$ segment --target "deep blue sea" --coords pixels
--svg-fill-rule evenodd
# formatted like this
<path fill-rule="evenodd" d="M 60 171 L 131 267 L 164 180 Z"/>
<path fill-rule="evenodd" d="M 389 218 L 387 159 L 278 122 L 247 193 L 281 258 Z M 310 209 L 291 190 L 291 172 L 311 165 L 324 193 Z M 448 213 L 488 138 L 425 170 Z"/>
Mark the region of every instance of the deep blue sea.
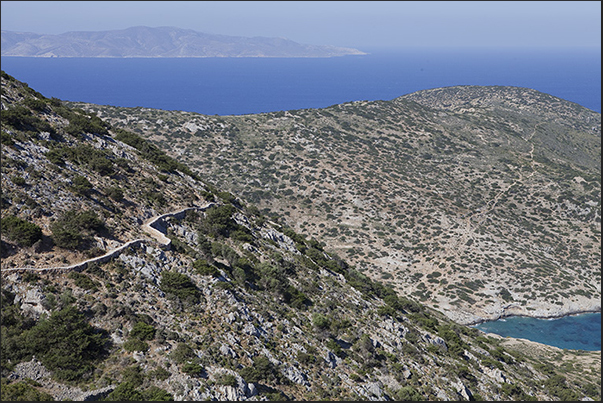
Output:
<path fill-rule="evenodd" d="M 48 97 L 107 105 L 189 111 L 212 115 L 233 115 L 310 108 L 319 108 L 350 101 L 365 100 L 389 100 L 418 90 L 457 85 L 505 85 L 532 88 L 579 104 L 601 113 L 601 48 L 556 50 L 540 49 L 502 49 L 496 50 L 476 49 L 426 49 L 366 50 L 369 55 L 328 58 L 224 58 L 166 59 L 32 58 L 1 57 L 2 69 Z"/>
<path fill-rule="evenodd" d="M 1 57 L 1 69 L 48 97 L 107 105 L 189 111 L 212 115 L 235 115 L 308 108 L 319 108 L 341 103 L 360 100 L 389 100 L 418 90 L 457 85 L 504 85 L 530 88 L 574 102 L 601 113 L 601 49 L 591 49 L 413 49 L 379 50 L 363 49 L 369 55 L 328 58 L 233 58 L 155 59 L 47 58 L 29 58 Z M 480 325 L 504 336 L 508 330 L 516 336 L 564 348 L 600 349 L 601 320 L 598 314 L 548 321 L 524 318 L 510 318 L 503 322 L 493 322 Z M 598 318 L 598 325 L 593 327 L 591 318 Z M 552 329 L 541 330 L 541 325 Z"/>
<path fill-rule="evenodd" d="M 523 317 L 510 317 L 505 319 L 483 323 L 474 327 L 485 332 L 530 340 L 564 349 L 601 351 L 601 313 L 589 313 L 555 319 L 538 319 Z"/>

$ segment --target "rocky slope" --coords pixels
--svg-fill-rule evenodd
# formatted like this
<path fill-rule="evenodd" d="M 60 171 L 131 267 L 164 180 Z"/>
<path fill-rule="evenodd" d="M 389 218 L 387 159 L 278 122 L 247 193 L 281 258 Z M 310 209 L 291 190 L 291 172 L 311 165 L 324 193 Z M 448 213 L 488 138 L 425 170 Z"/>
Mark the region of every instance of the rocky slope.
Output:
<path fill-rule="evenodd" d="M 239 116 L 208 116 L 185 112 L 77 104 L 117 126 L 134 130 L 218 185 L 253 202 L 267 214 L 276 214 L 304 236 L 320 238 L 327 250 L 340 255 L 374 280 L 382 281 L 465 324 L 512 315 L 552 317 L 578 312 L 600 311 L 601 291 L 601 189 L 600 185 L 601 115 L 578 105 L 526 88 L 462 86 L 416 92 L 390 101 L 354 102 L 325 108 Z"/>
<path fill-rule="evenodd" d="M 69 32 L 58 35 L 47 35 L 6 31 L 2 31 L 2 56 L 37 57 L 111 57 L 115 58 L 136 57 L 183 57 L 187 58 L 200 57 L 328 57 L 366 54 L 356 49 L 322 45 L 306 45 L 282 38 L 274 38 L 258 37 L 250 38 L 208 34 L 190 30 L 171 27 L 158 27 L 154 28 L 141 26 L 121 30 L 103 31 Z"/>
<path fill-rule="evenodd" d="M 321 241 L 300 235 L 286 223 L 261 213 L 257 207 L 215 186 L 134 133 L 110 125 L 91 114 L 67 106 L 58 99 L 48 99 L 22 83 L 2 73 L 2 400 L 268 400 L 364 400 L 561 400 L 600 399 L 600 353 L 558 351 L 553 356 L 506 346 L 500 339 L 452 322 L 447 317 L 368 277 L 344 259 L 326 251 Z M 107 260 L 65 268 L 117 249 Z M 119 248 L 132 240 L 140 240 L 126 248 Z M 145 223 L 156 229 L 151 236 Z M 564 360 L 570 365 L 555 366 Z"/>

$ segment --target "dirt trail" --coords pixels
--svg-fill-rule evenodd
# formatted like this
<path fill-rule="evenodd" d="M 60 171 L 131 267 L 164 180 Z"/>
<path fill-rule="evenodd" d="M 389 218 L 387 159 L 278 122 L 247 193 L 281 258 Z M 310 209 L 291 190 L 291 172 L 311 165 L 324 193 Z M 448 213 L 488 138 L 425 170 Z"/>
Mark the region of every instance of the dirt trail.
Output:
<path fill-rule="evenodd" d="M 488 213 L 492 212 L 495 208 L 499 200 L 513 187 L 532 177 L 536 173 L 534 157 L 535 146 L 532 142 L 529 153 L 529 157 L 531 172 L 524 177 L 524 173 L 520 169 L 518 173 L 518 178 L 512 182 L 509 186 L 501 190 L 479 210 L 467 214 L 463 219 L 463 227 L 460 236 L 455 239 L 451 239 L 448 243 L 446 247 L 447 252 L 452 252 L 460 256 L 464 250 L 463 245 L 465 245 L 469 238 L 473 239 L 473 235 L 476 229 L 480 227 L 488 217 Z M 539 125 L 543 124 L 542 122 L 535 125 L 533 131 L 524 141 L 530 142 L 534 136 Z M 442 234 L 437 238 L 442 238 Z"/>
<path fill-rule="evenodd" d="M 171 241 L 166 235 L 167 230 L 165 220 L 172 217 L 179 219 L 183 218 L 186 212 L 192 210 L 204 211 L 216 203 L 209 203 L 202 207 L 190 207 L 167 213 L 154 217 L 141 226 L 141 229 L 147 233 L 159 243 L 164 248 L 169 248 Z M 134 239 L 114 249 L 109 251 L 103 255 L 88 259 L 84 261 L 67 266 L 60 267 L 38 268 L 28 267 L 4 269 L 1 270 L 2 274 L 11 272 L 27 270 L 32 271 L 44 271 L 73 270 L 77 271 L 82 270 L 89 264 L 106 262 L 117 256 L 124 250 L 130 247 L 137 246 L 149 240 L 144 239 Z"/>

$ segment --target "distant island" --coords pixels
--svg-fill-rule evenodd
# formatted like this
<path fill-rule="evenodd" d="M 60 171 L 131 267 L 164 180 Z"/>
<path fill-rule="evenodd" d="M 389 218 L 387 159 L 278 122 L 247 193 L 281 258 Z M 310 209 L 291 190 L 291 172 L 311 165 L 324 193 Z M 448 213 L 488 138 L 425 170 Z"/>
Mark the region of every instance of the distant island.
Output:
<path fill-rule="evenodd" d="M 322 45 L 312 45 L 300 44 L 284 38 L 252 37 L 254 38 L 208 34 L 192 30 L 170 27 L 159 27 L 155 28 L 140 26 L 122 30 L 69 32 L 57 35 L 49 35 L 1 30 L 1 55 L 23 57 L 72 57 L 135 58 L 186 58 L 219 57 L 331 57 L 349 55 L 362 55 L 367 54 L 357 49 Z"/>

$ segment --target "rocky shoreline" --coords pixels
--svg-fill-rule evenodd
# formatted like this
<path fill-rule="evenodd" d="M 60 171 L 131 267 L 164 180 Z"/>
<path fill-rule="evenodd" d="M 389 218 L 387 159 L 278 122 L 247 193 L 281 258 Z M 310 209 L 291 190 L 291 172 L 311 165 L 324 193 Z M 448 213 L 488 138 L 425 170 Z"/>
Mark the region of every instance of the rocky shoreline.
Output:
<path fill-rule="evenodd" d="M 601 300 L 589 300 L 585 298 L 578 302 L 575 301 L 564 305 L 550 304 L 539 302 L 537 308 L 533 307 L 518 306 L 514 304 L 497 305 L 481 308 L 477 308 L 473 311 L 446 309 L 441 311 L 450 319 L 462 325 L 469 326 L 473 326 L 482 323 L 512 317 L 528 317 L 538 319 L 553 319 L 589 313 L 601 313 Z"/>

